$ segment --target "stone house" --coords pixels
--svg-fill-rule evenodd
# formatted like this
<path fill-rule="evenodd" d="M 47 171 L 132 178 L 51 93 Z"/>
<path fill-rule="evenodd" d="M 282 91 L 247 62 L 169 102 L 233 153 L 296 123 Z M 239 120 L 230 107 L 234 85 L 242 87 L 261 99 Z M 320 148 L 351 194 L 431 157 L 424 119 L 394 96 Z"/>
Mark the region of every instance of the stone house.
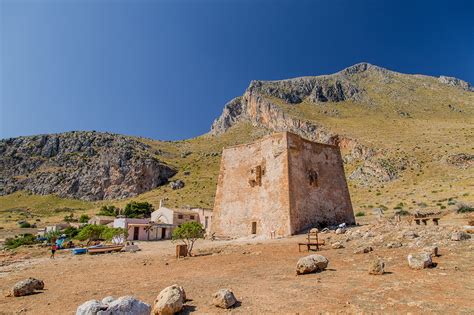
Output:
<path fill-rule="evenodd" d="M 261 139 L 253 143 L 230 147 L 223 150 L 216 194 L 211 232 L 223 237 L 242 237 L 254 235 L 266 238 L 297 234 L 315 226 L 320 227 L 343 223 L 354 224 L 355 220 L 345 176 L 341 154 L 337 146 L 312 142 L 290 132 L 281 132 Z"/>

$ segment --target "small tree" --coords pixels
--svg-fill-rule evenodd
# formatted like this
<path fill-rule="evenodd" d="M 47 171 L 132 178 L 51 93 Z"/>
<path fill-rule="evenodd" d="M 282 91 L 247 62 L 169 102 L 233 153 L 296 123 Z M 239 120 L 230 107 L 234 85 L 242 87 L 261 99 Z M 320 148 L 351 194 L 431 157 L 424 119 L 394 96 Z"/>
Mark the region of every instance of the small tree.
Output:
<path fill-rule="evenodd" d="M 82 223 L 87 223 L 89 221 L 90 217 L 86 214 L 82 214 L 79 219 L 79 222 Z"/>
<path fill-rule="evenodd" d="M 200 223 L 193 221 L 184 223 L 173 231 L 172 236 L 173 240 L 179 240 L 183 242 L 187 247 L 188 251 L 188 255 L 191 256 L 192 250 L 195 242 L 200 238 L 204 238 L 205 231 Z"/>
<path fill-rule="evenodd" d="M 108 206 L 105 205 L 101 207 L 99 213 L 98 211 L 97 215 L 108 216 L 115 216 L 119 214 L 119 209 L 116 207 L 112 205 Z"/>
<path fill-rule="evenodd" d="M 123 214 L 128 218 L 149 218 L 154 210 L 153 205 L 147 202 L 140 202 L 132 201 L 125 206 Z"/>

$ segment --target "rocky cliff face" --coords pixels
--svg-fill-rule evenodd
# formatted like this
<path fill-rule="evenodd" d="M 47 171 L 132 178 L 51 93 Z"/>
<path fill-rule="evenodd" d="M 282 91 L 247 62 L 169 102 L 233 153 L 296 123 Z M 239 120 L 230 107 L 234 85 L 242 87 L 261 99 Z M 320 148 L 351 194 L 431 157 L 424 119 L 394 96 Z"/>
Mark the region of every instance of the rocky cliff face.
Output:
<path fill-rule="evenodd" d="M 28 190 L 37 194 L 56 194 L 62 197 L 78 198 L 85 200 L 115 199 L 130 197 L 152 189 L 167 182 L 177 171 L 161 162 L 149 153 L 148 146 L 130 137 L 107 133 L 87 132 L 69 132 L 61 134 L 30 136 L 0 140 L 0 196 L 20 190 Z"/>
<path fill-rule="evenodd" d="M 401 74 L 366 63 L 360 63 L 334 74 L 315 77 L 306 77 L 277 81 L 253 81 L 242 96 L 234 99 L 225 105 L 222 115 L 213 122 L 210 134 L 217 135 L 224 133 L 239 121 L 249 121 L 255 126 L 263 127 L 275 131 L 289 131 L 300 135 L 308 139 L 318 142 L 337 145 L 345 152 L 345 161 L 349 163 L 359 161 L 356 169 L 350 174 L 350 178 L 365 184 L 375 181 L 384 182 L 397 178 L 399 173 L 408 167 L 417 167 L 417 162 L 407 157 L 388 160 L 384 158 L 384 152 L 376 147 L 364 145 L 360 141 L 342 134 L 338 134 L 323 126 L 308 119 L 296 117 L 284 111 L 275 100 L 296 106 L 303 102 L 312 104 L 316 107 L 320 107 L 327 103 L 335 104 L 346 101 L 368 107 L 375 108 L 380 100 L 372 97 L 385 93 L 380 87 L 384 86 L 397 85 L 389 93 L 387 97 L 395 104 L 405 104 L 413 99 L 411 93 L 417 93 L 416 88 L 407 83 L 417 79 L 421 88 L 431 89 L 437 85 L 446 85 L 466 91 L 473 91 L 468 82 L 453 78 L 441 76 L 437 79 L 425 76 L 409 75 Z M 396 112 L 399 116 L 410 117 L 410 114 L 398 109 Z M 375 82 L 370 94 L 366 88 L 367 82 Z"/>

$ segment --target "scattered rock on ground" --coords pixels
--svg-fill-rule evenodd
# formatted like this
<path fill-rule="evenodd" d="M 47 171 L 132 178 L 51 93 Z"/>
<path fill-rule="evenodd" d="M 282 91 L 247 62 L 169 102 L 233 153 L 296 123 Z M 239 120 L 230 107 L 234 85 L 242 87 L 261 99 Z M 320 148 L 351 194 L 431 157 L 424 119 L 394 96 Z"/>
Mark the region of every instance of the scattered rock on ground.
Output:
<path fill-rule="evenodd" d="M 214 293 L 213 298 L 213 304 L 218 307 L 226 309 L 233 306 L 237 301 L 232 291 L 228 289 L 220 289 L 218 292 Z"/>
<path fill-rule="evenodd" d="M 413 254 L 409 254 L 407 258 L 408 258 L 408 262 L 409 266 L 413 269 L 420 269 L 429 268 L 433 266 L 431 253 L 422 252 L 422 253 Z"/>
<path fill-rule="evenodd" d="M 41 280 L 33 278 L 32 279 L 31 277 L 24 280 L 17 282 L 11 289 L 8 295 L 11 296 L 18 297 L 22 296 L 29 295 L 35 292 L 35 290 L 43 290 L 44 288 L 44 282 Z"/>
<path fill-rule="evenodd" d="M 103 298 L 101 302 L 104 304 L 108 304 L 114 301 L 115 299 L 115 298 L 111 296 L 106 296 L 108 297 Z"/>
<path fill-rule="evenodd" d="M 460 241 L 469 239 L 472 237 L 469 234 L 462 231 L 456 231 L 458 232 L 453 232 L 451 236 L 451 240 L 454 241 Z"/>
<path fill-rule="evenodd" d="M 357 254 L 368 253 L 374 250 L 373 249 L 371 246 L 366 246 L 368 247 L 364 247 L 357 249 L 358 250 L 354 251 L 354 254 Z"/>
<path fill-rule="evenodd" d="M 109 303 L 106 310 L 100 311 L 96 315 L 114 315 L 118 314 L 143 315 L 149 315 L 151 310 L 151 306 L 150 305 L 139 300 L 131 296 L 123 296 Z"/>
<path fill-rule="evenodd" d="M 170 182 L 169 186 L 174 190 L 180 189 L 184 187 L 185 185 L 185 183 L 181 180 L 175 180 L 177 181 Z"/>
<path fill-rule="evenodd" d="M 184 289 L 178 285 L 174 284 L 174 285 L 168 287 L 162 290 L 159 294 L 155 300 L 152 312 L 152 314 L 158 315 L 165 315 L 174 314 L 182 310 L 185 300 L 186 302 L 186 297 Z"/>
<path fill-rule="evenodd" d="M 436 256 L 435 257 L 439 255 L 438 251 L 439 251 L 438 247 L 436 246 L 428 246 L 423 249 L 423 251 L 424 251 L 431 254 L 432 256 Z"/>
<path fill-rule="evenodd" d="M 339 249 L 344 248 L 343 244 L 340 242 L 336 242 L 334 243 L 330 246 L 334 249 Z"/>
<path fill-rule="evenodd" d="M 389 243 L 386 245 L 388 249 L 389 248 L 397 248 L 402 247 L 402 243 L 398 242 L 392 242 L 390 243 Z"/>
<path fill-rule="evenodd" d="M 321 255 L 314 254 L 304 257 L 300 258 L 297 263 L 296 269 L 297 275 L 304 274 L 323 271 L 327 266 L 329 261 L 325 257 Z"/>
<path fill-rule="evenodd" d="M 337 234 L 344 234 L 345 233 L 345 229 L 343 228 L 337 228 L 335 232 Z"/>
<path fill-rule="evenodd" d="M 107 296 L 102 301 L 94 300 L 90 300 L 84 303 L 78 307 L 76 311 L 76 315 L 114 315 L 118 314 L 141 315 L 150 315 L 151 306 L 131 296 L 127 296 L 119 297 L 117 300 L 110 296 Z"/>
<path fill-rule="evenodd" d="M 373 260 L 370 265 L 369 268 L 369 274 L 377 275 L 381 275 L 384 274 L 384 270 L 385 264 L 383 260 L 379 258 L 376 258 L 378 259 Z"/>
<path fill-rule="evenodd" d="M 90 300 L 86 302 L 85 302 L 78 307 L 76 311 L 76 315 L 94 315 L 98 314 L 99 311 L 105 310 L 107 309 L 107 305 L 97 300 Z"/>

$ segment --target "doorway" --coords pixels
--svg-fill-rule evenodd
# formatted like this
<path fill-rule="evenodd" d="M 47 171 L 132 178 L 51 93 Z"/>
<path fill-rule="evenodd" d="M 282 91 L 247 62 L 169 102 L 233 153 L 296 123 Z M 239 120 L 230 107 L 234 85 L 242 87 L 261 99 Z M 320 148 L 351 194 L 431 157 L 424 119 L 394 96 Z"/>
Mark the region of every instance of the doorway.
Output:
<path fill-rule="evenodd" d="M 133 238 L 133 240 L 138 240 L 139 238 L 139 227 L 134 227 Z"/>
<path fill-rule="evenodd" d="M 252 222 L 251 230 L 251 234 L 256 234 L 257 232 L 257 222 Z"/>
<path fill-rule="evenodd" d="M 165 239 L 166 237 L 166 228 L 162 228 L 161 231 L 161 239 Z"/>

